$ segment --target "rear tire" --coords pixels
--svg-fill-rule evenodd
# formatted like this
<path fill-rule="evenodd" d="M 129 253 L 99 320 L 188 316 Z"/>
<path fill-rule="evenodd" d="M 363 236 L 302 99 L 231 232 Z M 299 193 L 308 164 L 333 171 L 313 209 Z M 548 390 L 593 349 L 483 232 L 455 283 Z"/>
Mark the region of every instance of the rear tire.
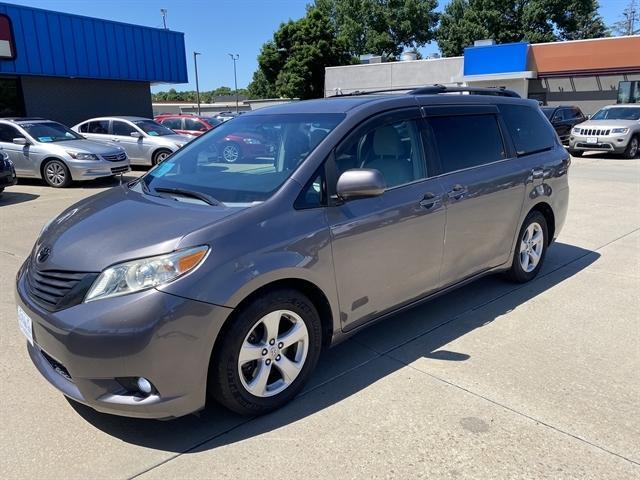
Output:
<path fill-rule="evenodd" d="M 506 275 L 509 280 L 519 283 L 524 283 L 529 281 L 536 277 L 543 264 L 549 242 L 548 235 L 548 228 L 546 220 L 544 216 L 541 212 L 534 210 L 527 215 L 520 230 L 516 244 L 511 268 Z"/>
<path fill-rule="evenodd" d="M 634 135 L 630 140 L 628 145 L 623 154 L 624 158 L 628 159 L 632 159 L 637 156 L 639 151 L 640 141 L 638 135 Z"/>
<path fill-rule="evenodd" d="M 48 185 L 55 188 L 63 188 L 67 187 L 71 184 L 72 180 L 70 172 L 67 166 L 61 160 L 53 159 L 45 162 L 42 170 L 43 178 Z"/>
<path fill-rule="evenodd" d="M 322 338 L 320 317 L 314 305 L 306 296 L 295 290 L 283 289 L 273 291 L 260 296 L 241 309 L 233 318 L 229 327 L 217 343 L 219 345 L 213 354 L 209 370 L 209 394 L 222 405 L 235 412 L 244 415 L 261 415 L 283 406 L 299 393 L 315 368 L 321 350 Z"/>

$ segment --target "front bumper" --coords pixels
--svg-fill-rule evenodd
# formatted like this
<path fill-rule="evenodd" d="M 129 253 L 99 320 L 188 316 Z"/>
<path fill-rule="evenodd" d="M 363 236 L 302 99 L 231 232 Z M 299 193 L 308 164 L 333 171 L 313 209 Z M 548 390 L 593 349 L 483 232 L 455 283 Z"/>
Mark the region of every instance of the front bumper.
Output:
<path fill-rule="evenodd" d="M 13 170 L 9 172 L 5 172 L 4 174 L 0 175 L 0 188 L 3 188 L 15 185 L 17 182 L 17 178 L 15 172 Z"/>
<path fill-rule="evenodd" d="M 631 138 L 631 133 L 626 134 L 612 134 L 604 136 L 589 136 L 573 134 L 569 137 L 569 150 L 594 151 L 602 151 L 616 153 L 624 153 Z M 590 142 L 594 137 L 597 141 L 596 143 Z"/>
<path fill-rule="evenodd" d="M 227 308 L 187 299 L 153 289 L 133 294 L 78 305 L 53 313 L 43 310 L 28 297 L 22 268 L 17 279 L 16 302 L 32 319 L 34 344 L 28 344 L 29 355 L 41 374 L 63 394 L 100 412 L 140 418 L 166 418 L 183 416 L 203 408 L 206 402 L 207 375 L 211 351 L 220 329 L 232 310 Z M 150 380 L 157 390 L 147 397 L 128 390 L 116 379 L 142 376 Z"/>
<path fill-rule="evenodd" d="M 88 180 L 96 178 L 120 174 L 130 171 L 130 164 L 128 158 L 127 160 L 114 162 L 104 160 L 82 161 L 72 160 L 67 162 L 73 180 Z"/>

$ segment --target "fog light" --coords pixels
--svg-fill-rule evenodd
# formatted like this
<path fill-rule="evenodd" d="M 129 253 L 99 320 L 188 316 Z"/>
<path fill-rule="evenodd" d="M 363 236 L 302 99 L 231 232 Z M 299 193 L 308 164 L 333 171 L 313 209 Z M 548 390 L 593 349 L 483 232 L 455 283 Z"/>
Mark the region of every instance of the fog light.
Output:
<path fill-rule="evenodd" d="M 147 395 L 151 393 L 153 388 L 151 383 L 147 379 L 143 377 L 139 377 L 137 380 L 137 386 L 139 390 L 143 393 Z"/>

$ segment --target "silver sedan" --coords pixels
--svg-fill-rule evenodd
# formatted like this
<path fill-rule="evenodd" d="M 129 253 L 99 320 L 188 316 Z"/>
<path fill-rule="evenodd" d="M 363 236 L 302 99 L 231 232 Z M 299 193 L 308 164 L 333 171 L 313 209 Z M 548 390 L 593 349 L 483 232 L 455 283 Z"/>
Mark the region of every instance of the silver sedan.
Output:
<path fill-rule="evenodd" d="M 125 149 L 132 164 L 147 165 L 155 165 L 163 161 L 170 155 L 195 137 L 185 135 L 181 135 L 151 119 L 129 116 L 120 117 L 102 117 L 90 119 L 75 125 L 72 129 L 89 139 L 111 143 L 118 145 Z"/>

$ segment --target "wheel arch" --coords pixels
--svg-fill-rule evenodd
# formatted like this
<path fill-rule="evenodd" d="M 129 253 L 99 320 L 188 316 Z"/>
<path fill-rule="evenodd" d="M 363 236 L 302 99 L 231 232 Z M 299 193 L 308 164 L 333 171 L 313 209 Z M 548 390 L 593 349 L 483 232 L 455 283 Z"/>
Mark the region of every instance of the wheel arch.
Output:
<path fill-rule="evenodd" d="M 62 162 L 66 167 L 69 172 L 69 177 L 70 175 L 71 180 L 73 180 L 73 178 L 70 167 L 64 159 L 56 156 L 48 156 L 44 158 L 43 158 L 40 163 L 38 167 L 38 171 L 40 176 L 40 180 L 45 178 L 44 172 L 44 168 L 48 161 L 55 160 Z"/>
<path fill-rule="evenodd" d="M 531 212 L 536 211 L 540 212 L 545 218 L 547 224 L 548 242 L 549 246 L 554 240 L 556 228 L 556 224 L 555 215 L 551 206 L 546 202 L 539 202 L 531 208 L 525 217 L 529 215 Z"/>

